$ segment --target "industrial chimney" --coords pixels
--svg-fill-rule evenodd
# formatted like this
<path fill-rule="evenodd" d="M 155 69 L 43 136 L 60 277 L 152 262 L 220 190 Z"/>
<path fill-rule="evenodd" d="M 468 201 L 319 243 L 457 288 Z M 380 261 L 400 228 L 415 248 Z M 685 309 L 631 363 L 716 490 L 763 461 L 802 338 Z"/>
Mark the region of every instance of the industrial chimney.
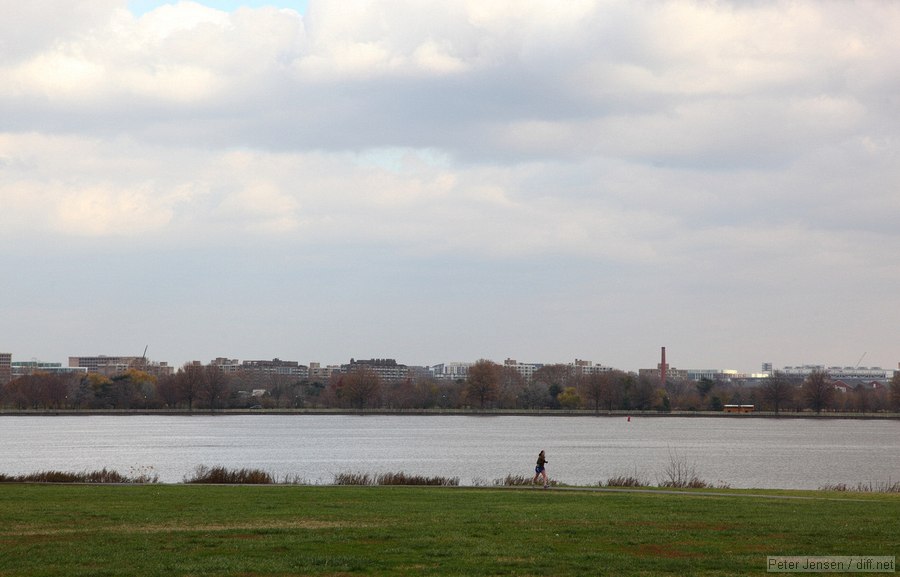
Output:
<path fill-rule="evenodd" d="M 666 347 L 662 346 L 661 349 L 661 353 L 660 374 L 660 383 L 662 387 L 665 387 L 666 383 L 667 364 L 666 361 Z"/>

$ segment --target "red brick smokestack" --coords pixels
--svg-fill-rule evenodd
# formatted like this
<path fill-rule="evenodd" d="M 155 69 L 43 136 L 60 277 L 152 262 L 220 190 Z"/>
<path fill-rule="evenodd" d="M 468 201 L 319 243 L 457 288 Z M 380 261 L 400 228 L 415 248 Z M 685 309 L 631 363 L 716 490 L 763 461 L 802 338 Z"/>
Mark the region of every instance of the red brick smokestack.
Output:
<path fill-rule="evenodd" d="M 665 388 L 666 380 L 667 367 L 666 358 L 666 347 L 661 347 L 661 355 L 660 374 L 660 378 L 661 386 Z"/>

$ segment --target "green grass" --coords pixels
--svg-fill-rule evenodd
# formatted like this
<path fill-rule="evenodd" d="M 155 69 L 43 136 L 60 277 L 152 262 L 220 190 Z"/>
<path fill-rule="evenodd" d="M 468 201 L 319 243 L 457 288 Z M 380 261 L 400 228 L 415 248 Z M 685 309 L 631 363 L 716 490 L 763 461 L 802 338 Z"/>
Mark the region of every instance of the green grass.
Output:
<path fill-rule="evenodd" d="M 777 495 L 808 498 L 771 498 L 750 495 L 776 492 L 728 490 L 724 496 L 654 492 L 614 492 L 487 488 L 144 485 L 137 486 L 0 484 L 0 576 L 130 576 L 443 575 L 581 576 L 586 575 L 764 575 L 766 555 L 897 555 L 900 550 L 900 495 L 780 491 Z"/>

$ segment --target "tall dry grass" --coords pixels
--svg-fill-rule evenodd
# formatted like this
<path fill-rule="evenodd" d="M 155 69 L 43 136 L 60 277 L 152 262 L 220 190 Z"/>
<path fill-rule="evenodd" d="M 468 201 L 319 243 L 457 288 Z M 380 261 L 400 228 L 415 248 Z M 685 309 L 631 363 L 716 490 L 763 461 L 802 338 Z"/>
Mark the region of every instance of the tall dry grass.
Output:
<path fill-rule="evenodd" d="M 27 474 L 17 475 L 0 474 L 0 482 L 13 483 L 81 483 L 112 484 L 135 484 L 158 483 L 158 476 L 145 473 L 135 476 L 125 476 L 114 470 L 104 468 L 100 470 L 80 472 L 71 472 L 50 470 Z"/>
<path fill-rule="evenodd" d="M 274 484 L 275 480 L 268 472 L 258 469 L 250 469 L 246 468 L 238 469 L 231 469 L 221 466 L 207 467 L 209 466 L 201 465 L 196 467 L 193 475 L 183 479 L 186 484 Z"/>

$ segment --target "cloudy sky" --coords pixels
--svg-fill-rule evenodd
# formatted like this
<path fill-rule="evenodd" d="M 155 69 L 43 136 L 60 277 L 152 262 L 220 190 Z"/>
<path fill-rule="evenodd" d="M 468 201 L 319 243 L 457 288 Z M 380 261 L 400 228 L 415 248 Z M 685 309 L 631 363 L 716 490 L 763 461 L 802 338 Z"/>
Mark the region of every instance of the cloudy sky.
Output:
<path fill-rule="evenodd" d="M 674 367 L 758 370 L 760 363 L 854 365 L 897 367 L 900 352 L 900 3 L 819 1 L 445 0 L 310 0 L 303 2 L 165 2 L 113 0 L 0 0 L 0 349 L 17 359 L 66 362 L 69 355 L 141 355 L 175 364 L 220 357 L 341 363 L 351 358 L 391 357 L 408 364 L 514 358 L 524 362 L 568 362 L 578 358 L 630 370 L 655 366 L 662 345 Z"/>

